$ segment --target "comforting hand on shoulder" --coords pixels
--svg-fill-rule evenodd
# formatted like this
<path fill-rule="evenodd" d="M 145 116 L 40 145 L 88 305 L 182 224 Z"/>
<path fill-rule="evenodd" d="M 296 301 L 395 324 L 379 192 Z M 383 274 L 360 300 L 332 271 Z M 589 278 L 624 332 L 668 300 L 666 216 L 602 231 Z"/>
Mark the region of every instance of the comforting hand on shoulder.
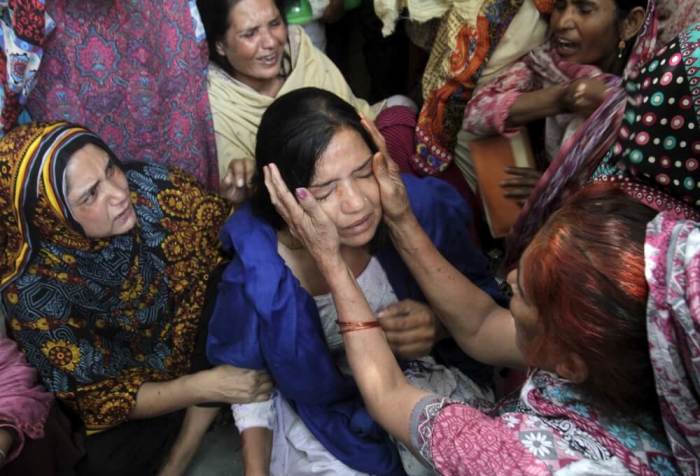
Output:
<path fill-rule="evenodd" d="M 206 381 L 202 381 L 203 387 L 207 394 L 205 400 L 210 402 L 245 403 L 268 400 L 273 389 L 272 380 L 266 372 L 249 369 L 238 368 L 230 365 L 220 365 L 209 370 L 203 371 L 198 374 L 205 377 Z"/>

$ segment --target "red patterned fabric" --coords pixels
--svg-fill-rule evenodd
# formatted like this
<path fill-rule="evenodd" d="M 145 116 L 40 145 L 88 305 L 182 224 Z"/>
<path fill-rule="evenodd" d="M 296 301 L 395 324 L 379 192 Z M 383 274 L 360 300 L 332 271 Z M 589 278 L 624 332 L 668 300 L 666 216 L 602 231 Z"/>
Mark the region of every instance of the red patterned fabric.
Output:
<path fill-rule="evenodd" d="M 193 1 L 154 0 L 128 1 L 85 1 L 58 0 L 47 3 L 49 13 L 56 22 L 56 28 L 45 44 L 44 60 L 38 73 L 36 85 L 26 105 L 34 120 L 47 121 L 63 120 L 86 126 L 104 139 L 117 155 L 125 160 L 149 161 L 180 168 L 190 173 L 212 189 L 218 189 L 218 172 L 212 122 L 208 99 L 206 74 L 207 48 Z"/>
<path fill-rule="evenodd" d="M 489 475 L 506 474 L 515 476 L 522 475 L 546 475 L 550 474 L 545 464 L 533 456 L 518 439 L 515 432 L 499 421 L 471 407 L 464 405 L 451 405 L 444 408 L 433 422 L 433 435 L 431 443 L 433 460 L 436 469 L 443 475 L 474 475 L 478 474 Z M 467 460 L 469 465 L 464 465 Z"/>

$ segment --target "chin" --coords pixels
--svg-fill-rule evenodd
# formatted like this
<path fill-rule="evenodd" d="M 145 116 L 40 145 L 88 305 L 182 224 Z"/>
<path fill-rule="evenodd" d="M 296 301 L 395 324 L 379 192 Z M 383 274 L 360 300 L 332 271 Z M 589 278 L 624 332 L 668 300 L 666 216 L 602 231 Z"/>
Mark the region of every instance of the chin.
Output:
<path fill-rule="evenodd" d="M 361 233 L 355 235 L 347 236 L 341 236 L 340 239 L 341 245 L 345 246 L 349 248 L 359 248 L 367 246 L 374 238 L 376 234 L 379 222 L 377 221 L 374 225 L 367 230 Z"/>
<path fill-rule="evenodd" d="M 280 76 L 281 70 L 281 64 L 280 64 L 273 68 L 263 68 L 254 75 L 260 80 L 271 80 L 276 78 Z"/>

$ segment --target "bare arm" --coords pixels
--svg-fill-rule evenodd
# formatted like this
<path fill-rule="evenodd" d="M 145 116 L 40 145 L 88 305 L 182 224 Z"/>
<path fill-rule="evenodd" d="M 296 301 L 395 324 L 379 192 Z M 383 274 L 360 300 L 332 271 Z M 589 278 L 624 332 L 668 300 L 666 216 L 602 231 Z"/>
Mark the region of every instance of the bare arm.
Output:
<path fill-rule="evenodd" d="M 243 462 L 246 476 L 252 476 L 265 475 L 269 474 L 269 470 L 272 447 L 272 431 L 267 428 L 261 427 L 251 427 L 241 433 L 241 449 Z"/>
<path fill-rule="evenodd" d="M 129 415 L 129 419 L 138 419 L 154 417 L 165 414 L 205 402 L 243 403 L 267 400 L 272 389 L 272 382 L 266 373 L 248 369 L 242 369 L 227 365 L 222 365 L 217 367 L 181 377 L 167 382 L 147 382 L 141 385 L 136 397 L 136 402 Z"/>
<path fill-rule="evenodd" d="M 410 207 L 405 188 L 397 167 L 388 157 L 383 139 L 375 126 L 363 118 L 364 125 L 372 135 L 380 150 L 374 157 L 373 166 L 375 177 L 379 185 L 384 217 L 396 248 L 435 312 L 462 350 L 478 360 L 492 365 L 513 366 L 524 366 L 525 362 L 515 343 L 515 327 L 509 311 L 499 306 L 490 296 L 475 285 L 448 262 L 435 247 L 416 219 Z"/>
<path fill-rule="evenodd" d="M 490 296 L 475 285 L 448 262 L 439 252 L 420 226 L 412 214 L 405 219 L 389 225 L 390 232 L 397 249 L 435 312 L 462 350 L 478 360 L 492 365 L 505 366 L 525 366 L 524 361 L 515 343 L 515 332 L 514 323 L 509 311 L 498 305 Z"/>
<path fill-rule="evenodd" d="M 205 408 L 193 406 L 188 408 L 176 440 L 171 448 L 168 456 L 158 474 L 158 476 L 179 476 L 184 474 L 200 446 L 203 437 L 218 413 L 219 408 Z"/>
<path fill-rule="evenodd" d="M 343 333 L 345 349 L 355 379 L 370 414 L 380 425 L 410 448 L 411 444 L 409 423 L 412 410 L 419 401 L 429 393 L 409 384 L 399 366 L 388 344 L 381 326 L 365 330 Z M 350 269 L 343 262 L 319 266 L 330 287 L 340 322 L 366 322 L 376 320 Z"/>
<path fill-rule="evenodd" d="M 535 120 L 540 119 L 559 114 L 566 111 L 563 105 L 562 98 L 567 90 L 566 85 L 556 85 L 529 92 L 520 94 L 511 107 L 505 124 L 509 128 L 514 128 L 525 125 Z"/>

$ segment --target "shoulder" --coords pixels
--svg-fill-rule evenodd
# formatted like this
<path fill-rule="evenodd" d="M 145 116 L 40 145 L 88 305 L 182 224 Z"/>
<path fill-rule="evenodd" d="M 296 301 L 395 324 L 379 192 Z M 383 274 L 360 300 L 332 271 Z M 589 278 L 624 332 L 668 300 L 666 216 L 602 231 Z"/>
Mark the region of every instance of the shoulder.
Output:
<path fill-rule="evenodd" d="M 419 222 L 426 228 L 445 225 L 449 221 L 451 226 L 461 225 L 467 228 L 473 220 L 472 213 L 468 205 L 461 196 L 451 185 L 444 181 L 433 177 L 426 177 L 420 178 L 403 173 L 402 178 L 405 184 L 411 206 Z"/>

